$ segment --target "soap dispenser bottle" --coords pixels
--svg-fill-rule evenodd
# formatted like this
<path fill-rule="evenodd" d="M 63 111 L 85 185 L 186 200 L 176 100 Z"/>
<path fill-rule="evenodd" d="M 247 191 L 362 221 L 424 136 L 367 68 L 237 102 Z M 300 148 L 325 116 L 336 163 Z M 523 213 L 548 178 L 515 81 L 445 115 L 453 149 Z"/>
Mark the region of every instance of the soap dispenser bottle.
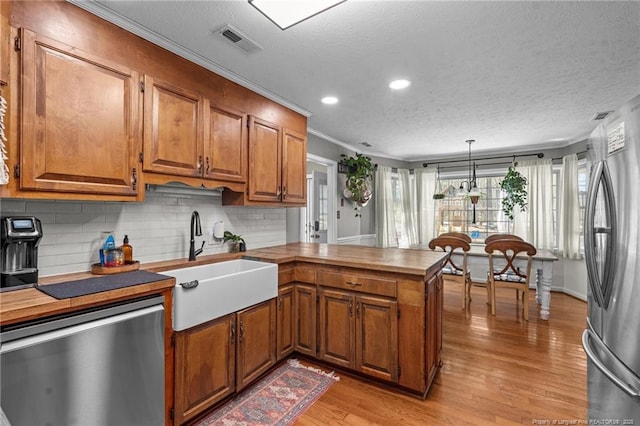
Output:
<path fill-rule="evenodd" d="M 124 238 L 123 243 L 121 247 L 124 257 L 124 263 L 127 264 L 132 264 L 133 262 L 133 257 L 132 253 L 133 249 L 131 245 L 129 243 L 128 235 L 125 235 Z"/>

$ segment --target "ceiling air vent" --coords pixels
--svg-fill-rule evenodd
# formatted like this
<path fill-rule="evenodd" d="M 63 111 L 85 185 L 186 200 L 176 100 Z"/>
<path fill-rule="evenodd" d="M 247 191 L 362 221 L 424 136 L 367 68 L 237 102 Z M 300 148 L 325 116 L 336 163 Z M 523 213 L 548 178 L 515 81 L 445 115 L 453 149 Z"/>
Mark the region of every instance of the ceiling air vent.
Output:
<path fill-rule="evenodd" d="M 226 42 L 231 44 L 246 53 L 249 54 L 262 50 L 261 46 L 251 40 L 243 33 L 230 25 L 227 24 L 222 27 L 213 31 L 214 34 Z"/>
<path fill-rule="evenodd" d="M 367 142 L 363 142 L 360 144 L 366 147 L 371 147 L 373 146 L 369 143 Z"/>
<path fill-rule="evenodd" d="M 592 120 L 601 120 L 608 116 L 612 111 L 608 111 L 606 112 L 600 112 L 593 115 Z"/>

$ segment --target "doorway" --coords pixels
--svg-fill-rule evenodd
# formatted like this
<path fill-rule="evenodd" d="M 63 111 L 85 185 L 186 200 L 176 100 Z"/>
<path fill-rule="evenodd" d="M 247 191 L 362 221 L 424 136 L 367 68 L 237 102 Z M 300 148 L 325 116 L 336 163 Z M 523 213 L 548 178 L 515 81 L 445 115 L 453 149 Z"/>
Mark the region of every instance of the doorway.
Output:
<path fill-rule="evenodd" d="M 337 162 L 316 156 L 312 154 L 307 154 L 307 204 L 305 208 L 300 209 L 300 241 L 314 243 L 337 243 L 337 215 L 336 211 L 337 199 L 336 185 L 337 175 Z"/>

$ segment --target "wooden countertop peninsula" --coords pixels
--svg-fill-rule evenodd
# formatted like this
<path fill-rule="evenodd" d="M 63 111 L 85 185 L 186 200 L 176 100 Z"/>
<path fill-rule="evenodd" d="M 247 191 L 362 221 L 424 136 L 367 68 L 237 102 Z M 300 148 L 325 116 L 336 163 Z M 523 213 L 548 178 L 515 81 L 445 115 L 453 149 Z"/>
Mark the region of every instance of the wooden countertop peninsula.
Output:
<path fill-rule="evenodd" d="M 377 271 L 393 272 L 414 275 L 421 275 L 430 274 L 440 268 L 440 262 L 446 255 L 442 252 L 436 252 L 429 250 L 418 250 L 391 248 L 380 248 L 363 246 L 305 243 L 294 243 L 249 251 L 244 254 L 246 256 L 269 260 L 275 263 L 285 263 L 293 261 L 302 261 L 312 263 L 361 268 L 365 268 Z"/>
<path fill-rule="evenodd" d="M 342 266 L 365 268 L 372 270 L 418 275 L 430 274 L 439 267 L 439 263 L 444 257 L 443 253 L 421 250 L 411 250 L 391 248 L 384 249 L 361 246 L 305 243 L 294 243 L 285 245 L 263 248 L 240 253 L 229 253 L 201 256 L 194 262 L 188 262 L 186 258 L 142 264 L 141 269 L 160 273 L 167 270 L 190 266 L 194 266 L 247 257 L 260 259 L 280 264 L 295 261 Z M 160 293 L 175 286 L 173 278 L 75 298 L 58 300 L 33 288 L 0 293 L 0 324 L 4 325 L 81 309 L 137 297 L 152 293 Z M 82 272 L 45 277 L 40 278 L 39 284 L 44 285 L 82 279 L 95 276 L 88 272 Z"/>

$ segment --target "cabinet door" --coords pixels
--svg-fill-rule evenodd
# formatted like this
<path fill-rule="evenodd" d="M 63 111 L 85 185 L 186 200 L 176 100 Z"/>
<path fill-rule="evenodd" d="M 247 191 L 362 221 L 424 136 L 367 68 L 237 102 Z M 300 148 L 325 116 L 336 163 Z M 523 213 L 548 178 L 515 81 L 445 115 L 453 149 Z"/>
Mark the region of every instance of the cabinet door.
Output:
<path fill-rule="evenodd" d="M 354 348 L 355 344 L 354 339 L 355 338 L 353 313 L 354 309 L 354 296 L 343 292 L 320 289 L 319 299 L 320 307 L 320 342 L 319 359 L 348 368 L 354 368 Z"/>
<path fill-rule="evenodd" d="M 198 94 L 176 86 L 170 83 L 154 79 L 148 75 L 144 77 L 144 170 L 166 174 L 184 176 L 201 177 L 203 164 L 203 111 L 203 98 Z"/>
<path fill-rule="evenodd" d="M 283 135 L 283 152 L 282 201 L 286 203 L 293 203 L 304 204 L 306 201 L 306 165 L 307 147 L 306 136 L 287 129 L 285 129 Z"/>
<path fill-rule="evenodd" d="M 175 360 L 175 423 L 180 424 L 202 412 L 235 390 L 235 313 L 187 330 L 176 333 Z"/>
<path fill-rule="evenodd" d="M 277 311 L 277 358 L 278 360 L 282 359 L 294 351 L 294 336 L 293 332 L 294 316 L 294 286 L 288 285 L 279 289 Z"/>
<path fill-rule="evenodd" d="M 252 201 L 280 201 L 282 192 L 282 145 L 281 136 L 282 132 L 281 127 L 255 117 L 249 117 L 249 171 L 248 198 Z"/>
<path fill-rule="evenodd" d="M 204 164 L 204 177 L 210 179 L 242 182 L 246 182 L 246 132 L 246 114 L 227 108 L 221 108 L 210 104 L 207 109 L 208 113 L 205 115 Z"/>
<path fill-rule="evenodd" d="M 294 328 L 294 334 L 295 350 L 303 354 L 315 357 L 317 342 L 316 336 L 317 332 L 317 308 L 316 290 L 315 286 L 309 286 L 297 284 L 295 287 Z"/>
<path fill-rule="evenodd" d="M 388 381 L 397 382 L 398 376 L 398 329 L 397 302 L 387 299 L 365 296 L 356 296 L 356 369 L 361 372 Z"/>
<path fill-rule="evenodd" d="M 21 63 L 22 75 L 21 160 L 20 189 L 48 191 L 135 196 L 138 192 L 138 179 L 139 173 L 137 159 L 140 148 L 140 103 L 139 78 L 136 72 L 107 60 L 81 51 L 23 29 L 21 33 L 22 44 Z"/>
<path fill-rule="evenodd" d="M 8 84 L 9 74 L 9 52 L 10 40 L 9 17 L 11 13 L 12 3 L 7 1 L 2 1 L 0 4 L 0 85 L 4 85 Z"/>
<path fill-rule="evenodd" d="M 237 353 L 237 371 L 236 386 L 239 391 L 266 371 L 276 362 L 276 299 L 272 299 L 244 310 L 237 313 L 238 336 Z"/>

